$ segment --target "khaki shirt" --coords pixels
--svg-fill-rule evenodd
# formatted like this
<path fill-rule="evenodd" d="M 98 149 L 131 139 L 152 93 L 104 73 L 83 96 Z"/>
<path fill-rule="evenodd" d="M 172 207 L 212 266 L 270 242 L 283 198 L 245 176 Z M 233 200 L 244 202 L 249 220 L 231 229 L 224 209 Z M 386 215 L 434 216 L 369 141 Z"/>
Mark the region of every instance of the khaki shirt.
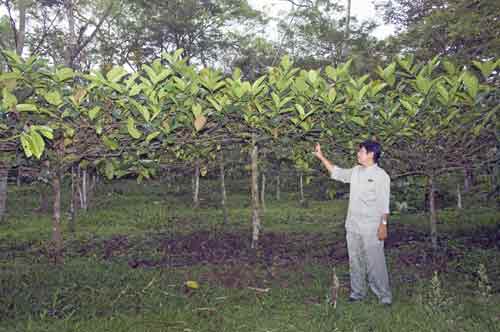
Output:
<path fill-rule="evenodd" d="M 343 169 L 335 166 L 331 174 L 331 178 L 346 183 L 350 183 L 349 206 L 346 221 L 346 229 L 354 231 L 359 231 L 368 230 L 378 226 L 384 214 L 389 214 L 390 191 L 390 178 L 386 172 L 376 164 L 368 167 L 358 165 L 350 169 Z"/>

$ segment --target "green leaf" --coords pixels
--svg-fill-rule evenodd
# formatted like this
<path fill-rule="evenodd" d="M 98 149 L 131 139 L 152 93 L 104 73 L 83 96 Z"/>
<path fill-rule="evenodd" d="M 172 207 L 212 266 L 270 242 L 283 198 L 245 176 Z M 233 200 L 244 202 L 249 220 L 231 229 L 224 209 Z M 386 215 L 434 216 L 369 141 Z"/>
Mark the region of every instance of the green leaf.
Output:
<path fill-rule="evenodd" d="M 53 129 L 47 126 L 39 125 L 33 125 L 32 127 L 31 125 L 31 130 L 35 130 L 37 131 L 45 137 L 49 139 L 53 139 Z"/>
<path fill-rule="evenodd" d="M 426 95 L 429 91 L 431 87 L 431 81 L 423 76 L 422 73 L 418 75 L 416 79 L 416 84 L 419 91 L 424 95 Z"/>
<path fill-rule="evenodd" d="M 374 82 L 372 83 L 371 94 L 373 96 L 375 96 L 382 90 L 388 85 L 385 83 L 377 82 L 379 83 Z"/>
<path fill-rule="evenodd" d="M 396 67 L 396 63 L 393 62 L 383 70 L 383 78 L 388 84 L 392 86 L 394 85 L 396 80 L 395 73 Z"/>
<path fill-rule="evenodd" d="M 20 112 L 37 112 L 37 109 L 36 105 L 32 104 L 20 104 L 16 105 L 16 110 Z"/>
<path fill-rule="evenodd" d="M 497 62 L 493 61 L 484 61 L 486 62 L 473 61 L 474 65 L 480 70 L 482 74 L 485 79 L 488 79 L 491 74 L 496 68 L 497 66 Z"/>
<path fill-rule="evenodd" d="M 331 66 L 327 66 L 325 69 L 325 72 L 327 76 L 331 79 L 335 81 L 337 80 L 337 73 L 336 69 Z"/>
<path fill-rule="evenodd" d="M 106 74 L 106 78 L 110 81 L 113 82 L 117 83 L 115 82 L 121 81 L 119 80 L 128 74 L 128 73 L 123 67 L 119 66 L 115 66 Z"/>
<path fill-rule="evenodd" d="M 109 180 L 113 179 L 114 175 L 114 166 L 112 162 L 107 160 L 106 159 L 105 168 L 105 174 L 108 180 L 109 178 Z"/>
<path fill-rule="evenodd" d="M 476 76 L 469 72 L 466 72 L 463 76 L 463 81 L 467 89 L 467 94 L 474 99 L 477 95 L 479 88 L 479 82 Z"/>
<path fill-rule="evenodd" d="M 140 93 L 143 88 L 143 85 L 141 84 L 134 84 L 131 88 L 129 92 L 129 96 L 135 96 Z"/>
<path fill-rule="evenodd" d="M 55 75 L 56 79 L 60 82 L 63 82 L 74 77 L 74 71 L 70 68 L 63 68 L 61 69 L 57 69 Z"/>
<path fill-rule="evenodd" d="M 443 98 L 444 104 L 448 104 L 449 100 L 449 95 L 448 91 L 441 83 L 437 84 L 437 90 L 440 96 Z"/>
<path fill-rule="evenodd" d="M 291 68 L 292 65 L 292 61 L 291 63 L 289 56 L 285 55 L 286 56 L 283 56 L 280 63 L 280 67 L 281 67 L 287 71 L 287 70 Z"/>
<path fill-rule="evenodd" d="M 300 115 L 301 118 L 305 117 L 305 111 L 303 107 L 301 107 L 303 106 L 299 104 L 295 104 L 295 106 Z"/>
<path fill-rule="evenodd" d="M 15 52 L 7 50 L 4 50 L 3 53 L 9 58 L 13 60 L 14 60 L 15 63 L 19 65 L 23 64 L 24 62 L 20 56 Z"/>
<path fill-rule="evenodd" d="M 202 106 L 199 104 L 197 103 L 192 106 L 192 112 L 195 117 L 197 117 L 201 115 L 203 115 Z"/>
<path fill-rule="evenodd" d="M 309 81 L 314 85 L 316 82 L 318 78 L 318 72 L 314 70 L 310 70 L 307 75 Z"/>
<path fill-rule="evenodd" d="M 99 112 L 100 112 L 101 108 L 98 106 L 93 107 L 91 110 L 89 110 L 88 114 L 90 119 L 93 120 L 94 120 Z"/>
<path fill-rule="evenodd" d="M 174 76 L 173 78 L 175 86 L 180 90 L 183 91 L 186 89 L 187 85 L 185 81 L 178 77 Z"/>
<path fill-rule="evenodd" d="M 133 138 L 137 139 L 141 137 L 142 133 L 140 131 L 139 132 L 135 126 L 135 122 L 133 118 L 131 117 L 129 117 L 127 123 L 127 128 L 129 133 Z"/>
<path fill-rule="evenodd" d="M 454 64 L 451 62 L 446 60 L 442 62 L 446 71 L 449 75 L 455 75 L 456 73 L 456 68 Z"/>
<path fill-rule="evenodd" d="M 23 150 L 25 154 L 28 158 L 32 156 L 33 154 L 31 148 L 32 143 L 31 141 L 31 137 L 25 133 L 22 133 L 20 138 L 21 140 L 21 144 L 23 148 Z"/>
<path fill-rule="evenodd" d="M 60 94 L 57 90 L 54 90 L 49 92 L 44 95 L 45 100 L 50 104 L 56 106 L 60 106 L 63 102 L 63 100 Z"/>
<path fill-rule="evenodd" d="M 45 143 L 42 137 L 35 131 L 31 130 L 30 132 L 31 142 L 32 143 L 31 147 L 31 151 L 36 158 L 39 159 L 43 153 L 45 147 Z"/>
<path fill-rule="evenodd" d="M 160 135 L 161 132 L 160 131 L 156 131 L 151 133 L 146 137 L 146 142 L 148 142 L 148 143 Z"/>
<path fill-rule="evenodd" d="M 252 93 L 254 96 L 259 94 L 265 86 L 263 83 L 263 81 L 268 77 L 265 75 L 261 77 L 254 82 L 251 88 L 252 92 Z"/>
<path fill-rule="evenodd" d="M 400 103 L 409 111 L 411 115 L 414 115 L 416 113 L 415 110 L 415 106 L 409 102 L 405 100 L 400 100 Z"/>
<path fill-rule="evenodd" d="M 364 96 L 370 87 L 370 85 L 368 84 L 364 86 L 363 85 L 363 89 L 362 87 L 359 93 L 359 96 L 358 97 L 360 101 Z"/>
<path fill-rule="evenodd" d="M 9 110 L 10 109 L 17 104 L 17 100 L 16 96 L 8 91 L 7 88 L 4 88 L 2 92 L 3 98 L 2 103 L 3 107 Z"/>
<path fill-rule="evenodd" d="M 114 140 L 107 136 L 103 136 L 102 138 L 104 145 L 108 148 L 113 151 L 118 149 L 119 147 L 118 143 Z"/>
<path fill-rule="evenodd" d="M 214 99 L 212 97 L 208 97 L 207 99 L 210 103 L 216 110 L 220 112 L 222 110 L 222 106 Z"/>
<path fill-rule="evenodd" d="M 365 120 L 363 118 L 354 116 L 355 117 L 351 117 L 350 120 L 358 125 L 362 127 L 365 127 L 366 125 Z"/>
<path fill-rule="evenodd" d="M 145 64 L 141 66 L 143 67 L 142 68 L 146 73 L 152 83 L 155 84 L 153 83 L 157 80 L 157 76 L 154 70 L 149 66 Z"/>
<path fill-rule="evenodd" d="M 130 101 L 136 108 L 143 117 L 146 122 L 149 122 L 150 120 L 150 114 L 146 107 L 145 107 L 134 100 L 132 98 Z"/>

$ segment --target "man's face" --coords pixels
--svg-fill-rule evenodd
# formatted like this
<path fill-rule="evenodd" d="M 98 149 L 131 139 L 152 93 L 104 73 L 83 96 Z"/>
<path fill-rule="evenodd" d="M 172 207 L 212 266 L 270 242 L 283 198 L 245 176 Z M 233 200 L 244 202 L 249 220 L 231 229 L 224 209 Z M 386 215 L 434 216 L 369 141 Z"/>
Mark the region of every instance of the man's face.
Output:
<path fill-rule="evenodd" d="M 357 155 L 358 163 L 362 165 L 365 165 L 373 163 L 373 159 L 374 155 L 373 152 L 367 152 L 365 148 L 366 147 L 362 147 L 358 150 Z"/>

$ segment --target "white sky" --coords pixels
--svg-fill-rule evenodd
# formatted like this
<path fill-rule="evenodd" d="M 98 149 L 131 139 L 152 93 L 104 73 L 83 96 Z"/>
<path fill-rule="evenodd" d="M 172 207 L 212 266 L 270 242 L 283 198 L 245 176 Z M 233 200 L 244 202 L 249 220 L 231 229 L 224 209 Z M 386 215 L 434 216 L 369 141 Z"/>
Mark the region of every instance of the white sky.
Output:
<path fill-rule="evenodd" d="M 258 10 L 262 10 L 271 17 L 278 18 L 279 16 L 286 15 L 286 12 L 291 9 L 291 4 L 285 0 L 248 0 L 249 4 Z M 373 0 L 351 0 L 351 16 L 357 17 L 358 21 L 372 20 L 380 24 L 383 24 L 381 18 L 377 16 L 373 2 Z M 373 35 L 378 38 L 382 39 L 394 33 L 394 28 L 389 25 L 382 25 L 373 31 Z M 278 33 L 275 27 L 270 27 L 271 38 L 275 40 L 279 39 Z M 345 6 L 347 5 L 347 1 L 345 1 Z"/>

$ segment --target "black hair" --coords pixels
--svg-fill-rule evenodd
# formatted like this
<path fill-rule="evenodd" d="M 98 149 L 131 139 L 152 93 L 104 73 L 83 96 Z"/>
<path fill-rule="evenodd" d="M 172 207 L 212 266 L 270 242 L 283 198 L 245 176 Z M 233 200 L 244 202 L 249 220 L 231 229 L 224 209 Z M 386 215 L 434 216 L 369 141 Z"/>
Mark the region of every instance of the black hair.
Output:
<path fill-rule="evenodd" d="M 374 162 L 377 163 L 380 157 L 382 149 L 380 144 L 378 142 L 371 140 L 367 140 L 363 142 L 359 144 L 359 149 L 363 148 L 363 146 L 368 153 L 372 152 L 374 157 Z"/>

